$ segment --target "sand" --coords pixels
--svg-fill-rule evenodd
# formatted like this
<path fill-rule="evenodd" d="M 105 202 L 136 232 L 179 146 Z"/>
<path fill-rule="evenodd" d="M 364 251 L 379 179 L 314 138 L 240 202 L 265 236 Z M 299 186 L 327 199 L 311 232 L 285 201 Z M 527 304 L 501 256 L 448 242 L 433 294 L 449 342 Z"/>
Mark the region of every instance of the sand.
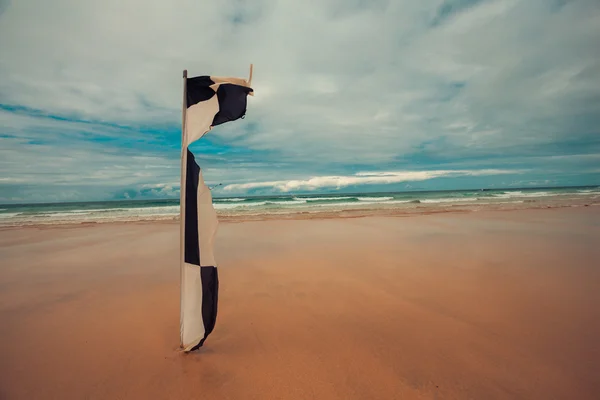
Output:
<path fill-rule="evenodd" d="M 201 350 L 190 355 L 179 352 L 178 229 L 177 223 L 109 224 L 47 228 L 24 228 L 0 230 L 0 399 L 539 399 L 600 399 L 600 207 L 564 209 L 362 218 L 221 223 L 217 244 L 221 285 L 217 327 Z"/>

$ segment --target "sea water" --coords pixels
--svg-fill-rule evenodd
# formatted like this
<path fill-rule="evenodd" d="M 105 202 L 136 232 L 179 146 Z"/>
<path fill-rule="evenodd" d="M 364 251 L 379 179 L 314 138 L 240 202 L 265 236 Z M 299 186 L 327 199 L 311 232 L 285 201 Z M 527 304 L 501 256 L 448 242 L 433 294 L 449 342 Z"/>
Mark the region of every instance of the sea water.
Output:
<path fill-rule="evenodd" d="M 525 203 L 531 205 L 551 199 L 555 199 L 579 201 L 587 199 L 594 204 L 600 202 L 600 187 L 561 187 L 555 188 L 439 191 L 362 193 L 352 194 L 317 194 L 234 197 L 214 197 L 213 202 L 218 215 L 228 217 L 258 215 L 328 212 L 332 213 L 353 210 L 401 209 L 416 210 L 446 209 L 457 206 L 472 207 L 481 207 L 487 205 L 496 205 Z M 0 205 L 0 226 L 8 226 L 98 222 L 160 220 L 174 220 L 179 218 L 179 199 L 167 199 L 163 200 L 134 200 L 31 204 L 10 204 Z"/>

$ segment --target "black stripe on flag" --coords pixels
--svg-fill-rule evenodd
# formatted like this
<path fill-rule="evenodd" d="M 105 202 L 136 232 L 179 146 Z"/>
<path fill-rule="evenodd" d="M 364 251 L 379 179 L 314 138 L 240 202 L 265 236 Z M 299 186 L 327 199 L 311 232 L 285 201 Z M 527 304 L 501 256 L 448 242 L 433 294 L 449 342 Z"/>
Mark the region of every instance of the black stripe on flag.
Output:
<path fill-rule="evenodd" d="M 221 83 L 216 92 L 209 86 L 216 84 L 209 76 L 199 76 L 187 79 L 187 106 L 188 108 L 200 102 L 206 101 L 217 95 L 219 105 L 219 109 L 212 122 L 211 126 L 215 126 L 244 117 L 247 109 L 247 97 L 249 93 L 254 92 L 252 88 L 231 83 Z"/>
<path fill-rule="evenodd" d="M 202 315 L 205 332 L 203 339 L 195 346 L 190 350 L 192 351 L 202 347 L 207 337 L 213 330 L 216 324 L 218 300 L 218 293 L 219 285 L 217 268 L 213 266 L 201 267 L 202 297 Z"/>
<path fill-rule="evenodd" d="M 204 101 L 211 99 L 215 95 L 215 91 L 209 87 L 215 83 L 209 76 L 199 76 L 186 79 L 187 93 L 187 108 L 198 103 Z"/>
<path fill-rule="evenodd" d="M 184 239 L 185 237 L 184 250 L 185 262 L 191 264 L 200 266 L 200 256 L 198 226 L 198 217 L 197 200 L 199 177 L 200 168 L 195 161 L 195 156 L 187 149 L 187 162 L 185 200 L 185 222 Z"/>

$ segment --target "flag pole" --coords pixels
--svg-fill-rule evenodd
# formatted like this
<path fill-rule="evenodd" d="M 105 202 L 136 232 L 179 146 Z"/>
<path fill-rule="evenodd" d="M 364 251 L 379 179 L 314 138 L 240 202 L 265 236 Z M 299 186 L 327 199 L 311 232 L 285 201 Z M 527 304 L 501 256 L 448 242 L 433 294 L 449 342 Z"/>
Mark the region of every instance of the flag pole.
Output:
<path fill-rule="evenodd" d="M 183 70 L 183 92 L 182 115 L 182 130 L 181 153 L 181 165 L 180 188 L 180 347 L 183 348 L 183 269 L 185 260 L 184 251 L 185 216 L 186 167 L 187 163 L 187 148 L 186 125 L 187 99 L 187 70 Z"/>

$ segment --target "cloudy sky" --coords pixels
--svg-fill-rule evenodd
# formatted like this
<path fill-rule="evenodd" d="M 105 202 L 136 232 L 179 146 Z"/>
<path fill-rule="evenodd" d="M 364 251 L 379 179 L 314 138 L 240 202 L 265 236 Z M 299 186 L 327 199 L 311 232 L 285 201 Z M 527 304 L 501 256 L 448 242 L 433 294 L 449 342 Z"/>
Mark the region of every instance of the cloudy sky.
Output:
<path fill-rule="evenodd" d="M 182 88 L 181 70 L 188 69 L 190 74 L 246 77 L 253 62 L 255 97 L 250 98 L 246 119 L 219 126 L 192 146 L 208 184 L 222 183 L 214 196 L 278 193 L 513 187 L 600 184 L 600 2 L 596 0 L 310 0 L 299 1 L 237 0 L 192 0 L 0 0 L 0 203 L 178 197 Z"/>

